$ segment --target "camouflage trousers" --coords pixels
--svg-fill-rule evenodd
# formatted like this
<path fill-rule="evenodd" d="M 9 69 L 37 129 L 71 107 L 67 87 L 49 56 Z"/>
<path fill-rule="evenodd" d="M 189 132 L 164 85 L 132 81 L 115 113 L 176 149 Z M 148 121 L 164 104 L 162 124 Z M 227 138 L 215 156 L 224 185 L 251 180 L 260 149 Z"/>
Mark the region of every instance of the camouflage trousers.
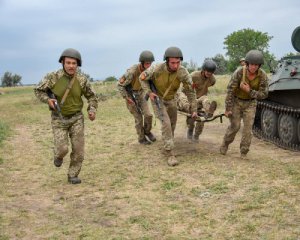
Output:
<path fill-rule="evenodd" d="M 146 95 L 141 92 L 137 92 L 135 93 L 137 98 L 138 104 L 141 110 L 140 114 L 135 105 L 136 104 L 129 104 L 126 100 L 126 105 L 129 112 L 133 115 L 135 122 L 135 126 L 139 141 L 144 139 L 145 137 L 145 133 L 147 136 L 150 132 L 152 128 L 152 120 L 153 116 L 150 111 L 148 104 L 149 103 L 145 100 L 145 96 Z"/>
<path fill-rule="evenodd" d="M 161 125 L 162 139 L 164 143 L 164 150 L 171 151 L 174 147 L 174 132 L 176 127 L 177 119 L 177 110 L 176 101 L 175 99 L 169 100 L 163 100 L 160 98 L 161 105 L 161 109 L 159 110 L 156 104 L 152 103 L 155 115 L 159 120 L 160 118 Z M 158 112 L 161 111 L 161 114 Z"/>
<path fill-rule="evenodd" d="M 189 130 L 194 131 L 195 128 L 194 136 L 197 137 L 202 133 L 204 126 L 204 122 L 201 122 L 197 121 L 195 125 L 195 120 L 190 117 L 187 117 L 186 122 Z M 181 111 L 189 113 L 190 111 L 190 105 L 187 98 L 185 94 L 182 93 L 178 95 L 177 102 L 178 109 Z M 197 104 L 197 108 L 198 112 L 203 111 L 208 112 L 210 107 L 211 102 L 209 98 L 205 95 L 198 98 L 196 100 Z"/>
<path fill-rule="evenodd" d="M 252 128 L 255 116 L 257 101 L 255 100 L 251 100 L 249 101 L 245 100 L 241 100 L 237 98 L 234 99 L 234 104 L 232 112 L 232 116 L 229 118 L 230 122 L 230 124 L 227 129 L 227 130 L 223 139 L 223 145 L 226 146 L 233 142 L 236 135 L 240 128 L 241 122 L 242 119 L 243 121 L 243 125 L 242 136 L 240 144 L 240 153 L 243 154 L 247 154 L 249 150 L 251 144 L 252 136 Z"/>
<path fill-rule="evenodd" d="M 84 160 L 84 119 L 83 114 L 80 112 L 69 118 L 64 117 L 62 121 L 59 117 L 52 113 L 52 119 L 51 123 L 54 137 L 54 158 L 63 159 L 67 155 L 68 151 L 68 139 L 70 138 L 71 143 L 72 151 L 70 155 L 70 163 L 68 173 L 68 177 L 76 177 L 80 172 L 83 160 Z"/>

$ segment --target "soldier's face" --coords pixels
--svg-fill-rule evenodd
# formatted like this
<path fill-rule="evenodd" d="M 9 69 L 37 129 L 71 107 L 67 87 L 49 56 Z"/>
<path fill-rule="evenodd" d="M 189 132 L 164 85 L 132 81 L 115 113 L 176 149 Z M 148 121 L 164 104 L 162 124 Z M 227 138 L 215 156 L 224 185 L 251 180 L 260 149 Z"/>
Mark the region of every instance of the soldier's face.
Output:
<path fill-rule="evenodd" d="M 249 72 L 253 74 L 259 69 L 260 65 L 256 64 L 249 64 L 248 67 Z"/>
<path fill-rule="evenodd" d="M 212 76 L 213 74 L 213 73 L 205 70 L 204 73 L 205 77 L 208 78 Z"/>
<path fill-rule="evenodd" d="M 169 58 L 168 62 L 168 66 L 171 71 L 174 72 L 178 70 L 180 66 L 181 62 L 180 58 Z"/>
<path fill-rule="evenodd" d="M 144 62 L 143 67 L 146 69 L 148 69 L 151 65 L 153 63 L 149 62 Z"/>
<path fill-rule="evenodd" d="M 73 58 L 65 57 L 64 62 L 63 61 L 65 71 L 70 75 L 74 75 L 76 73 L 77 65 L 77 60 Z"/>

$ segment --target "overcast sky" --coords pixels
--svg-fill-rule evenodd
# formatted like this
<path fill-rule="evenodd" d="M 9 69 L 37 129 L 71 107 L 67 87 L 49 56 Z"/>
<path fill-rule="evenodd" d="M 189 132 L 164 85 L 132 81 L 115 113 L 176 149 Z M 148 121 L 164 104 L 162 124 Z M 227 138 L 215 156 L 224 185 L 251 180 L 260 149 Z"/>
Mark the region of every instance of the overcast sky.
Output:
<path fill-rule="evenodd" d="M 269 51 L 274 54 L 277 59 L 290 52 L 295 52 L 291 44 L 291 35 L 293 30 L 300 25 L 300 0 L 231 0 L 197 0 L 100 0 L 0 0 L 0 77 L 6 71 L 21 75 L 23 84 L 38 83 L 46 73 L 59 69 L 61 66 L 58 62 L 58 58 L 64 49 L 71 47 L 80 51 L 83 59 L 82 70 L 95 79 L 104 79 L 110 76 L 119 77 L 129 67 L 137 62 L 140 52 L 144 50 L 151 50 L 154 54 L 157 62 L 161 62 L 166 48 L 173 45 L 181 48 L 185 61 L 189 62 L 191 59 L 201 65 L 205 57 L 213 57 L 219 53 L 225 55 L 224 44 L 224 38 L 235 31 L 247 28 L 266 33 L 274 38 L 270 42 Z"/>

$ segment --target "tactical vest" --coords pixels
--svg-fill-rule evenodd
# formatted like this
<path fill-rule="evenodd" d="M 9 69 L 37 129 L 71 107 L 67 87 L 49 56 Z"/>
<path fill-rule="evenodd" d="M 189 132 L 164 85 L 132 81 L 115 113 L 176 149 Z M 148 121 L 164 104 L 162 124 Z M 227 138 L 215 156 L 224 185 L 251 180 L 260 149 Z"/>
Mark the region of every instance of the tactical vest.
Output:
<path fill-rule="evenodd" d="M 82 95 L 82 90 L 79 81 L 75 78 L 74 84 L 73 84 L 71 89 L 62 107 L 61 105 L 61 111 L 63 116 L 67 116 L 72 115 L 82 110 L 83 105 L 83 101 L 81 97 Z M 58 102 L 59 103 L 60 103 L 68 85 L 71 78 L 65 75 L 64 75 L 59 79 L 57 80 L 55 84 L 51 90 L 56 95 Z"/>
<path fill-rule="evenodd" d="M 163 70 L 154 80 L 154 84 L 157 90 L 158 95 L 161 97 L 163 97 L 166 91 L 169 87 L 171 85 L 170 89 L 167 94 L 164 98 L 164 100 L 169 100 L 174 99 L 175 95 L 177 91 L 180 86 L 180 82 L 181 83 L 177 76 L 177 72 L 172 73 L 166 70 Z"/>
<path fill-rule="evenodd" d="M 262 73 L 260 69 L 259 68 L 257 76 L 252 80 L 251 81 L 247 78 L 247 74 L 245 78 L 246 83 L 248 83 L 249 84 L 251 89 L 256 90 L 256 91 L 259 90 L 261 75 Z M 240 87 L 238 87 L 235 92 L 235 96 L 241 99 L 245 99 L 246 100 L 251 99 L 250 94 L 245 92 L 246 91 L 241 90 Z M 242 78 L 239 81 L 239 85 L 241 84 Z"/>
<path fill-rule="evenodd" d="M 131 83 L 132 87 L 133 90 L 138 91 L 141 89 L 141 85 L 139 80 L 139 76 L 141 73 L 140 67 L 138 64 L 133 75 L 133 78 Z"/>

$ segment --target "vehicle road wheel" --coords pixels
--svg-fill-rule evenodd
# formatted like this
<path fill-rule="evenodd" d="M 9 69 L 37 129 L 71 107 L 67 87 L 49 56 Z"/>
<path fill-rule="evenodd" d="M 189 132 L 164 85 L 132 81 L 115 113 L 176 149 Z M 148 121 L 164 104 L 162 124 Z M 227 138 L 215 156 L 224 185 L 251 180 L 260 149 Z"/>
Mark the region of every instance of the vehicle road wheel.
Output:
<path fill-rule="evenodd" d="M 289 115 L 285 114 L 281 114 L 278 121 L 278 133 L 281 140 L 286 144 L 297 143 L 298 139 L 298 123 L 297 119 Z"/>
<path fill-rule="evenodd" d="M 267 137 L 271 137 L 279 135 L 278 134 L 277 128 L 278 120 L 278 115 L 273 111 L 268 109 L 264 109 L 261 114 L 261 128 L 263 132 Z"/>

